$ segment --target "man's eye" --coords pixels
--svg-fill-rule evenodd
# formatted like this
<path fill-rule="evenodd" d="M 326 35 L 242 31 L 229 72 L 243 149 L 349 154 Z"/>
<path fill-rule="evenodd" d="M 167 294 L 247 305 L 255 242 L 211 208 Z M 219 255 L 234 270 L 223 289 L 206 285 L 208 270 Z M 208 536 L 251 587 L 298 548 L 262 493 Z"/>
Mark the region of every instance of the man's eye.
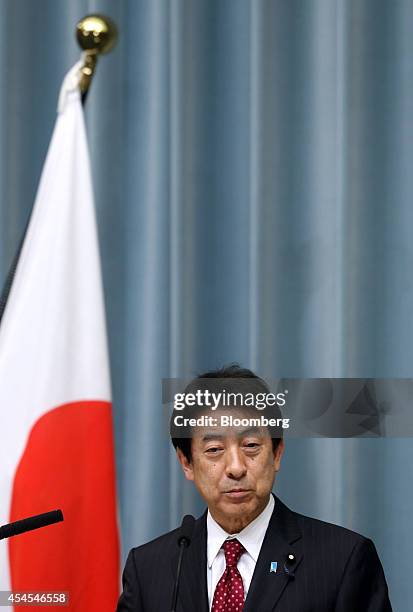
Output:
<path fill-rule="evenodd" d="M 211 447 L 207 449 L 206 448 L 206 452 L 212 454 L 213 454 L 220 451 L 221 450 L 222 450 L 221 448 L 217 447 Z"/>
<path fill-rule="evenodd" d="M 251 442 L 252 443 L 248 443 L 244 444 L 244 447 L 247 448 L 257 448 L 261 445 L 259 443 L 255 443 Z"/>

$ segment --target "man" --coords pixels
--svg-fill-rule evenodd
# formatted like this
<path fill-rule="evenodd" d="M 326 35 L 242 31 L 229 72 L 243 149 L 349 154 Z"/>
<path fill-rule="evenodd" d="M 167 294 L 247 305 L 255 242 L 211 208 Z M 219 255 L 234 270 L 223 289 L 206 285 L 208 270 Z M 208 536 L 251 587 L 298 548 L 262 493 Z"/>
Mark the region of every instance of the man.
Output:
<path fill-rule="evenodd" d="M 187 479 L 193 482 L 209 508 L 196 522 L 190 545 L 184 553 L 176 612 L 391 612 L 386 582 L 381 564 L 372 541 L 346 529 L 294 513 L 271 493 L 275 477 L 279 469 L 284 448 L 281 416 L 277 403 L 283 404 L 283 398 L 270 393 L 266 383 L 249 370 L 232 366 L 199 376 L 180 394 L 181 406 L 175 407 L 171 420 L 171 436 L 180 464 Z M 170 612 L 179 553 L 177 529 L 130 551 L 123 575 L 123 590 L 117 612 Z M 264 396 L 265 410 L 260 409 Z"/>

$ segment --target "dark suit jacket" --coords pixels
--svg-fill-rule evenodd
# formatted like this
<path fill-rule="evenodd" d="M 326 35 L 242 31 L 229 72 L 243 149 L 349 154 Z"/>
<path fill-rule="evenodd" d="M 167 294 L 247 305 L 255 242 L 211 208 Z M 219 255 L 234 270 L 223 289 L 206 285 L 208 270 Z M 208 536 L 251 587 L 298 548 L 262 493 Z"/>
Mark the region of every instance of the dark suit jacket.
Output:
<path fill-rule="evenodd" d="M 244 607 L 245 612 L 390 612 L 391 608 L 384 573 L 373 542 L 349 530 L 292 512 L 276 497 L 275 507 L 265 536 Z M 179 530 L 175 530 L 130 551 L 123 574 L 123 592 L 118 603 L 117 612 L 169 612 L 170 608 L 179 550 L 176 537 Z M 208 604 L 206 570 L 206 550 L 207 538 L 206 513 L 196 521 L 192 542 L 184 554 L 178 600 L 177 612 L 208 612 Z M 285 570 L 287 556 L 292 553 L 296 557 L 289 574 Z M 277 560 L 277 571 L 270 573 L 270 563 Z"/>

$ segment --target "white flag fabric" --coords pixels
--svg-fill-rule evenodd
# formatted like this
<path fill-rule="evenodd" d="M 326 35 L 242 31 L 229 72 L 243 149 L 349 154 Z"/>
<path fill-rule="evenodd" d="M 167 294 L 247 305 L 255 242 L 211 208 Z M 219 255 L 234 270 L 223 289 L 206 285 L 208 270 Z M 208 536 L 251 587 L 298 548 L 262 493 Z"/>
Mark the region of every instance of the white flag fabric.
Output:
<path fill-rule="evenodd" d="M 59 103 L 59 111 L 30 221 L 0 327 L 0 399 L 1 421 L 0 524 L 59 508 L 63 510 L 64 522 L 11 538 L 8 543 L 0 541 L 0 590 L 29 591 L 64 591 L 70 594 L 69 610 L 113 612 L 118 594 L 119 574 L 119 556 L 110 381 L 103 295 L 89 156 L 76 69 L 65 79 Z"/>

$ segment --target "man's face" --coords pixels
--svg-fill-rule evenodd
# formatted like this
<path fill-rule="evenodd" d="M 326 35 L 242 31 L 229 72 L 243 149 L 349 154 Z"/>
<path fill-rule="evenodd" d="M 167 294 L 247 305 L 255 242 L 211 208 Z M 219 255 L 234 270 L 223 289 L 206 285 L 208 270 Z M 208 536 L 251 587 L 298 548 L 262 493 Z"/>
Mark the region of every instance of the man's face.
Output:
<path fill-rule="evenodd" d="M 192 480 L 205 500 L 214 519 L 229 533 L 237 533 L 258 516 L 267 505 L 276 473 L 279 469 L 284 446 L 282 440 L 274 453 L 268 429 L 261 427 L 247 428 L 241 427 L 201 427 L 194 430 L 192 441 L 192 458 L 190 463 L 178 448 L 178 457 L 187 479 Z M 232 414 L 235 418 L 246 416 L 234 410 L 230 412 L 220 410 L 220 414 Z"/>

